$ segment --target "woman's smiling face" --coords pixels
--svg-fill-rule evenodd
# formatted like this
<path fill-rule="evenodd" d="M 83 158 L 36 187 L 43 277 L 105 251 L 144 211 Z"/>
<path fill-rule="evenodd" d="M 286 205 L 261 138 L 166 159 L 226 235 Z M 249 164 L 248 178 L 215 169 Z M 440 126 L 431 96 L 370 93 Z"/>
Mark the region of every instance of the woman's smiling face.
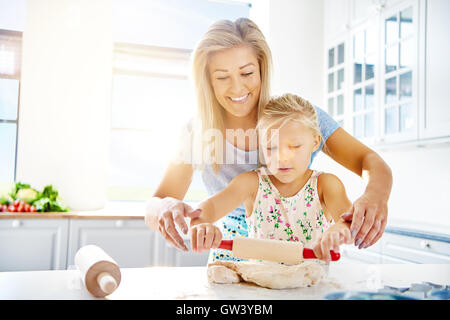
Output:
<path fill-rule="evenodd" d="M 252 48 L 248 46 L 240 46 L 215 52 L 210 56 L 209 65 L 209 71 L 210 79 L 214 92 L 216 98 L 222 107 L 230 114 L 236 117 L 256 116 L 257 108 L 261 86 L 260 67 L 256 56 Z"/>

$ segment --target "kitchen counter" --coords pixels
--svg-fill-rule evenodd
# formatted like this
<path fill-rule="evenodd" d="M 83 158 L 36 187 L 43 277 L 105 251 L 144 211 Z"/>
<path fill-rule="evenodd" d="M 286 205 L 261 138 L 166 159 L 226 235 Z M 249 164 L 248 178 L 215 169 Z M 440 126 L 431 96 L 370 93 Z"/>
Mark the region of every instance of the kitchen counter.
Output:
<path fill-rule="evenodd" d="M 213 300 L 254 299 L 258 300 L 283 299 L 289 300 L 293 299 L 316 300 L 324 299 L 325 294 L 340 291 L 376 291 L 384 286 L 409 287 L 414 283 L 431 282 L 435 284 L 450 285 L 450 265 L 440 264 L 402 264 L 380 265 L 348 264 L 331 264 L 328 271 L 328 277 L 316 286 L 305 288 L 281 290 L 272 290 L 244 283 L 226 285 L 208 283 L 206 273 L 206 267 L 159 267 L 137 268 L 121 268 L 122 278 L 119 288 L 105 299 L 139 300 L 144 299 L 195 299 Z M 95 299 L 85 289 L 78 270 L 41 271 L 7 272 L 0 273 L 0 299 L 43 299 L 76 300 Z"/>
<path fill-rule="evenodd" d="M 19 213 L 15 212 L 0 212 L 0 219 L 61 219 L 65 218 L 74 219 L 144 219 L 145 209 L 145 202 L 108 202 L 104 208 L 96 210 L 61 212 L 30 213 L 24 212 Z"/>
<path fill-rule="evenodd" d="M 23 212 L 19 213 L 15 212 L 0 212 L 0 219 L 68 219 L 133 219 L 144 219 L 144 214 L 137 214 L 133 212 L 106 212 L 100 210 L 96 211 L 82 211 L 60 212 L 53 212 L 33 213 Z"/>

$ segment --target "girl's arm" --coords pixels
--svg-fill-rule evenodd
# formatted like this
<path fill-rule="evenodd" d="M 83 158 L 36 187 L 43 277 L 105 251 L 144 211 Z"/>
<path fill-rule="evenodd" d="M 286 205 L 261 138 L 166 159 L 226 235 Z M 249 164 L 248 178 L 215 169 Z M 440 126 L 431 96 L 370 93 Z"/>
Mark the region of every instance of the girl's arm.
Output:
<path fill-rule="evenodd" d="M 253 202 L 255 197 L 258 186 L 257 172 L 252 171 L 242 173 L 233 178 L 225 189 L 201 202 L 197 208 L 201 210 L 201 216 L 191 219 L 190 225 L 191 227 L 191 242 L 193 251 L 209 250 L 211 247 L 215 248 L 219 245 L 221 238 L 220 231 L 215 227 L 212 224 L 243 203 L 249 204 Z"/>
<path fill-rule="evenodd" d="M 356 200 L 343 217 L 347 221 L 351 221 L 351 229 L 352 239 L 355 239 L 355 245 L 360 248 L 366 248 L 377 242 L 383 233 L 387 222 L 388 210 L 387 204 L 392 187 L 392 173 L 389 167 L 378 154 L 357 140 L 340 127 L 326 140 L 326 147 L 323 151 L 337 162 L 361 177 L 368 179 L 366 190 L 362 196 Z"/>

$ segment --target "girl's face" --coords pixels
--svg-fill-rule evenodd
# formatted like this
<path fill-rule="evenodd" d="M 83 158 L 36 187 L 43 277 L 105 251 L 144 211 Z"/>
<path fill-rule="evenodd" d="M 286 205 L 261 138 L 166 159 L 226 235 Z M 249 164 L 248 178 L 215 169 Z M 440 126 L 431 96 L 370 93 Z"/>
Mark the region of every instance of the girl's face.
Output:
<path fill-rule="evenodd" d="M 320 145 L 320 136 L 313 134 L 312 130 L 306 127 L 302 124 L 296 121 L 289 120 L 280 128 L 270 128 L 265 134 L 267 141 L 261 139 L 261 146 L 269 172 L 273 175 L 280 181 L 284 183 L 290 183 L 304 174 L 308 168 L 312 153 L 318 149 Z"/>
<path fill-rule="evenodd" d="M 215 52 L 210 56 L 209 67 L 209 71 L 210 79 L 214 92 L 216 98 L 223 108 L 230 114 L 236 117 L 245 117 L 251 114 L 255 115 L 256 109 L 259 99 L 261 85 L 260 70 L 259 64 L 256 56 L 252 48 L 248 46 L 240 46 Z"/>

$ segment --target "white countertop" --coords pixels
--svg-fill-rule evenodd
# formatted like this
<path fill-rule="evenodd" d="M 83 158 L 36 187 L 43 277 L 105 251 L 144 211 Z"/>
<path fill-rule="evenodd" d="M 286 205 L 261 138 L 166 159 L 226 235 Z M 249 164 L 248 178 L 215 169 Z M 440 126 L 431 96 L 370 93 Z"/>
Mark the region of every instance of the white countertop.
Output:
<path fill-rule="evenodd" d="M 393 264 L 389 265 L 341 264 L 331 264 L 328 273 L 328 277 L 321 283 L 313 287 L 283 290 L 272 290 L 244 283 L 227 285 L 207 283 L 206 267 L 159 267 L 137 268 L 121 268 L 122 279 L 118 289 L 106 299 L 140 300 L 145 299 L 203 299 L 207 300 L 246 299 L 266 300 L 271 299 L 323 299 L 326 294 L 338 291 L 376 291 L 384 286 L 407 287 L 414 283 L 420 283 L 425 281 L 443 285 L 450 285 L 450 265 L 440 264 Z M 59 270 L 49 271 L 0 272 L 0 299 L 6 300 L 11 299 L 56 299 L 60 300 L 71 299 L 75 300 L 94 299 L 85 289 L 78 270 Z"/>

